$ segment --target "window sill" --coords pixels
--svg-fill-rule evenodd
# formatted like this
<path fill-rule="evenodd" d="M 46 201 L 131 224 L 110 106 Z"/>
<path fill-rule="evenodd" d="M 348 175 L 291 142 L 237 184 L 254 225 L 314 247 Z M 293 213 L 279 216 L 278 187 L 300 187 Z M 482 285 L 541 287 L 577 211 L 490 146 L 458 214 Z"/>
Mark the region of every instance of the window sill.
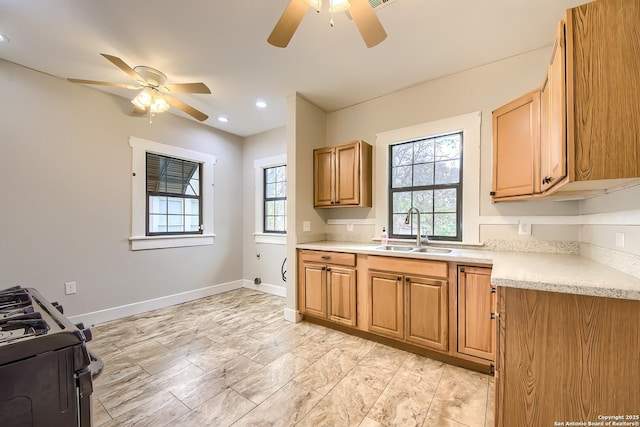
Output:
<path fill-rule="evenodd" d="M 213 245 L 215 236 L 215 234 L 203 234 L 199 235 L 188 235 L 180 236 L 176 235 L 168 236 L 132 236 L 129 238 L 132 250 L 143 250 L 184 247 L 197 246 Z"/>
<path fill-rule="evenodd" d="M 286 234 L 266 233 L 254 233 L 255 242 L 258 243 L 276 244 L 281 245 L 286 245 L 286 240 L 287 236 Z"/>

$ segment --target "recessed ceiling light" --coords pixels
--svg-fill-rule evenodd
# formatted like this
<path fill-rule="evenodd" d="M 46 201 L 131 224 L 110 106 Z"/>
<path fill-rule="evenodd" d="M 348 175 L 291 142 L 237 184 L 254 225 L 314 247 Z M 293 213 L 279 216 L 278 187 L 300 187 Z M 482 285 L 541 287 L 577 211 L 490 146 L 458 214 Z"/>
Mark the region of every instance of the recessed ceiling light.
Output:
<path fill-rule="evenodd" d="M 217 120 L 220 122 L 225 123 L 229 122 L 229 119 L 227 117 L 223 116 L 218 116 Z"/>
<path fill-rule="evenodd" d="M 255 104 L 257 108 L 266 108 L 268 104 L 267 103 L 266 101 L 262 100 L 257 100 Z"/>
<path fill-rule="evenodd" d="M 6 36 L 2 34 L 0 34 L 0 43 L 5 42 L 9 42 L 9 38 Z"/>

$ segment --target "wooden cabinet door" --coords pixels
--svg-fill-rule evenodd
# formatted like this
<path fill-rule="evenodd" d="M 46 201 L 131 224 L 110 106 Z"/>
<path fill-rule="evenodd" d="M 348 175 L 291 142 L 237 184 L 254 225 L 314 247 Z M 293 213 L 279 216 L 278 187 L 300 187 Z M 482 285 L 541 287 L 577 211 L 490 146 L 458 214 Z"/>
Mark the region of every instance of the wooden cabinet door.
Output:
<path fill-rule="evenodd" d="M 567 173 L 566 107 L 565 44 L 565 27 L 562 21 L 559 27 L 550 64 L 548 68 L 547 78 L 541 90 L 541 111 L 540 162 L 541 192 L 549 189 L 565 177 Z"/>
<path fill-rule="evenodd" d="M 369 312 L 369 331 L 394 338 L 404 339 L 403 280 L 402 275 L 369 271 L 369 299 L 370 303 Z"/>
<path fill-rule="evenodd" d="M 348 326 L 356 326 L 356 322 L 357 318 L 356 313 L 356 270 L 351 268 L 342 268 L 331 266 L 327 266 L 327 281 L 329 300 L 329 319 L 338 323 L 344 324 Z"/>
<path fill-rule="evenodd" d="M 490 282 L 491 268 L 466 267 L 459 267 L 458 274 L 458 352 L 472 356 L 493 361 L 495 360 L 496 321 L 492 319 L 491 313 L 496 311 L 496 294 L 493 290 Z"/>
<path fill-rule="evenodd" d="M 322 265 L 307 263 L 302 263 L 302 278 L 303 282 L 301 287 L 300 310 L 303 314 L 323 318 L 327 318 L 327 306 L 326 267 Z"/>
<path fill-rule="evenodd" d="M 335 199 L 337 205 L 358 205 L 360 202 L 360 174 L 359 143 L 355 142 L 348 144 L 342 145 L 335 147 L 335 166 L 336 176 L 335 180 L 336 192 Z"/>
<path fill-rule="evenodd" d="M 327 148 L 319 149 L 314 151 L 314 206 L 331 206 L 335 204 L 335 150 L 332 146 Z"/>
<path fill-rule="evenodd" d="M 447 282 L 418 276 L 405 276 L 406 312 L 406 341 L 439 351 L 448 351 L 448 291 Z"/>
<path fill-rule="evenodd" d="M 540 110 L 540 91 L 536 90 L 507 104 L 493 112 L 493 159 L 492 196 L 496 198 L 514 196 L 530 195 L 539 192 L 539 154 Z"/>

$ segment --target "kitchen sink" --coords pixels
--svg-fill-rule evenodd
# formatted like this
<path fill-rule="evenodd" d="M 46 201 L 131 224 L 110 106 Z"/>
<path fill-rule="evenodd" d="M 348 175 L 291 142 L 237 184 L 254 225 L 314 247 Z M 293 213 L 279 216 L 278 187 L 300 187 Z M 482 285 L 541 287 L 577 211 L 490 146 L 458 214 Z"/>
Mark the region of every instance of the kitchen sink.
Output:
<path fill-rule="evenodd" d="M 443 248 L 423 247 L 420 247 L 422 248 L 415 248 L 411 250 L 411 252 L 428 253 L 432 253 L 436 254 L 439 253 L 446 254 L 444 253 L 449 253 L 453 250 L 449 249 Z"/>
<path fill-rule="evenodd" d="M 449 253 L 453 250 L 444 248 L 424 247 L 417 248 L 412 246 L 390 245 L 381 246 L 375 247 L 376 250 L 391 251 L 404 252 L 425 253 L 442 254 Z"/>
<path fill-rule="evenodd" d="M 415 248 L 408 246 L 402 246 L 386 245 L 384 246 L 379 246 L 375 248 L 376 250 L 393 251 L 399 251 L 408 252 Z"/>

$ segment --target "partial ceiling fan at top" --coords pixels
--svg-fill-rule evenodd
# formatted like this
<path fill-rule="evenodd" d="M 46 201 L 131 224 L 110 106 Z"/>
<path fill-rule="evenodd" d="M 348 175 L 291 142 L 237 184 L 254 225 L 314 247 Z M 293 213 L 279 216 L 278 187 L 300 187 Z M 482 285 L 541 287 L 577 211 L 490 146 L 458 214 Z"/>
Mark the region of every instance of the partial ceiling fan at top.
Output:
<path fill-rule="evenodd" d="M 130 85 L 118 83 L 70 78 L 66 79 L 74 83 L 105 86 L 139 90 L 139 92 L 132 101 L 135 107 L 133 111 L 134 114 L 149 114 L 150 122 L 154 114 L 166 111 L 172 106 L 181 110 L 200 121 L 205 121 L 209 116 L 172 96 L 169 94 L 178 93 L 211 94 L 210 89 L 203 83 L 187 83 L 165 84 L 167 78 L 165 74 L 153 68 L 145 66 L 136 66 L 132 68 L 121 59 L 114 56 L 102 53 L 101 55 L 138 83 L 135 85 Z"/>
<path fill-rule="evenodd" d="M 374 47 L 386 39 L 387 35 L 382 25 L 368 0 L 328 0 L 330 13 L 345 11 L 349 13 L 356 25 L 365 43 L 368 48 Z M 319 12 L 322 6 L 322 0 L 291 0 L 269 37 L 268 41 L 271 45 L 282 48 L 286 47 L 289 43 L 300 23 L 310 7 L 314 7 Z"/>

